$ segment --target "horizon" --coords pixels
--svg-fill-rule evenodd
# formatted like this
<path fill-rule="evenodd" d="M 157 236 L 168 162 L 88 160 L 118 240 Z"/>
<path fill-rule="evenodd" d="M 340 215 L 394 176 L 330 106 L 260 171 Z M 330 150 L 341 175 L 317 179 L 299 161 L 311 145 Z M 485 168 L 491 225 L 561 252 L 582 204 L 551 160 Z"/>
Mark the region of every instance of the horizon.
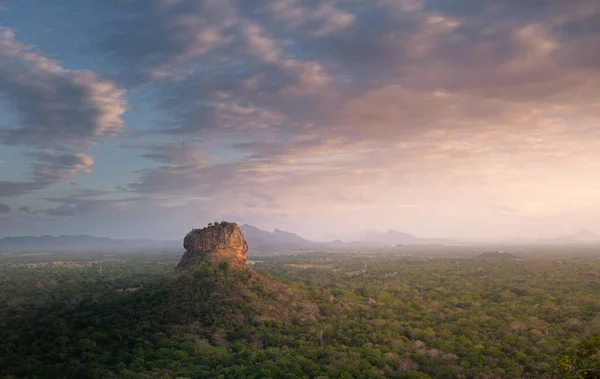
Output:
<path fill-rule="evenodd" d="M 0 236 L 57 235 L 97 235 L 118 239 L 178 239 L 190 229 L 216 220 L 231 219 L 266 230 L 281 229 L 314 241 L 331 241 L 374 230 L 395 230 L 423 238 L 494 241 L 522 238 L 554 238 L 584 231 L 600 234 L 600 191 L 600 75 L 600 31 L 600 2 L 591 0 L 568 3 L 556 0 L 532 3 L 460 0 L 445 2 L 434 0 L 365 1 L 259 0 L 251 5 L 235 0 L 69 1 L 40 5 L 37 0 L 0 0 Z"/>
<path fill-rule="evenodd" d="M 285 230 L 276 228 L 271 230 L 266 229 L 250 224 L 240 224 L 234 221 L 226 221 L 229 223 L 234 223 L 241 228 L 246 227 L 254 228 L 262 232 L 266 232 L 272 234 L 278 231 L 295 235 L 310 242 L 319 243 L 327 243 L 339 241 L 346 243 L 359 242 L 371 242 L 386 245 L 386 242 L 377 242 L 369 238 L 378 238 L 391 232 L 405 234 L 416 238 L 420 240 L 435 239 L 445 240 L 467 245 L 488 244 L 523 244 L 550 243 L 559 244 L 563 243 L 568 244 L 595 244 L 600 243 L 600 236 L 592 231 L 588 230 L 580 230 L 569 234 L 546 237 L 519 237 L 493 240 L 493 239 L 484 240 L 472 239 L 457 239 L 432 236 L 421 236 L 392 229 L 372 230 L 365 230 L 355 234 L 349 238 L 315 239 L 307 238 L 290 230 Z M 22 235 L 0 236 L 0 240 L 11 238 L 40 238 L 49 237 L 53 238 L 68 237 L 86 237 L 102 239 L 110 239 L 116 241 L 124 240 L 139 241 L 171 242 L 178 241 L 182 238 L 116 238 L 107 236 L 88 234 L 66 234 L 54 235 L 46 234 L 44 235 Z M 581 237 L 582 233 L 586 238 L 582 239 L 564 240 L 566 238 L 574 238 Z"/>

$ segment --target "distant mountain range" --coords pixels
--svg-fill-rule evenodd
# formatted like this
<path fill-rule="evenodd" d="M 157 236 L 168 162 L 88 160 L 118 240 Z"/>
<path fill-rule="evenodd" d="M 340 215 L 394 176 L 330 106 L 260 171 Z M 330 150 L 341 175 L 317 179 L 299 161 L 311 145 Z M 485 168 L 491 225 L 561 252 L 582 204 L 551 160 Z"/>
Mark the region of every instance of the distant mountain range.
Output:
<path fill-rule="evenodd" d="M 181 245 L 180 241 L 137 239 L 113 239 L 105 237 L 97 237 L 89 235 L 61 235 L 56 237 L 48 235 L 40 236 L 5 237 L 0 239 L 0 251 L 57 251 L 61 250 L 65 251 L 96 250 L 117 250 L 130 249 L 134 250 L 145 249 L 169 249 L 177 248 Z"/>
<path fill-rule="evenodd" d="M 272 233 L 250 225 L 246 224 L 240 226 L 251 250 L 256 251 L 274 252 L 285 251 L 341 250 L 349 250 L 375 248 L 380 248 L 398 245 L 429 245 L 458 244 L 453 240 L 419 238 L 409 234 L 391 230 L 384 233 L 369 232 L 360 240 L 345 242 L 340 240 L 317 243 L 301 237 L 294 233 L 276 229 Z M 181 241 L 150 240 L 138 239 L 115 239 L 85 235 L 62 235 L 57 237 L 46 235 L 38 237 L 33 236 L 13 237 L 7 237 L 0 239 L 0 251 L 74 251 L 134 249 L 180 249 Z"/>
<path fill-rule="evenodd" d="M 301 237 L 294 233 L 276 229 L 272 232 L 265 231 L 254 226 L 246 224 L 240 227 L 252 251 L 276 252 L 286 251 L 349 250 L 385 248 L 395 246 L 425 246 L 430 245 L 443 246 L 457 246 L 470 244 L 454 240 L 438 238 L 421 238 L 407 233 L 391 230 L 384 232 L 368 232 L 356 237 L 358 240 L 348 241 L 314 242 Z M 38 237 L 30 236 L 0 238 L 0 251 L 79 251 L 102 250 L 140 250 L 144 249 L 177 250 L 182 249 L 181 241 L 173 240 L 125 239 L 115 239 L 85 235 L 62 235 L 56 237 L 47 235 Z M 506 241 L 503 243 L 528 245 L 565 244 L 581 244 L 600 243 L 600 236 L 588 231 L 581 231 L 576 233 L 555 238 L 533 239 L 518 239 Z"/>
<path fill-rule="evenodd" d="M 395 246 L 396 245 L 459 245 L 460 243 L 454 240 L 438 238 L 422 238 L 406 233 L 393 230 L 391 229 L 384 233 L 370 232 L 364 236 L 363 241 Z"/>
<path fill-rule="evenodd" d="M 600 243 L 600 236 L 590 231 L 584 230 L 575 233 L 552 238 L 518 238 L 504 240 L 499 242 L 504 244 L 519 245 L 551 245 L 588 244 L 593 244 Z"/>
<path fill-rule="evenodd" d="M 321 244 L 310 241 L 292 233 L 276 229 L 272 232 L 265 231 L 251 225 L 246 224 L 239 226 L 251 250 L 265 251 L 280 250 L 308 250 L 317 249 Z"/>
<path fill-rule="evenodd" d="M 339 240 L 317 243 L 301 237 L 296 234 L 276 229 L 272 232 L 265 231 L 251 225 L 246 224 L 240 227 L 251 249 L 266 251 L 275 250 L 315 250 L 338 249 L 352 249 L 379 248 L 400 245 L 460 245 L 457 241 L 447 239 L 429 238 L 420 238 L 406 233 L 390 230 L 384 233 L 369 232 L 357 240 L 347 242 Z"/>
<path fill-rule="evenodd" d="M 589 243 L 600 242 L 600 236 L 590 231 L 584 230 L 575 233 L 555 238 L 541 238 L 536 240 L 536 242 L 543 243 Z"/>

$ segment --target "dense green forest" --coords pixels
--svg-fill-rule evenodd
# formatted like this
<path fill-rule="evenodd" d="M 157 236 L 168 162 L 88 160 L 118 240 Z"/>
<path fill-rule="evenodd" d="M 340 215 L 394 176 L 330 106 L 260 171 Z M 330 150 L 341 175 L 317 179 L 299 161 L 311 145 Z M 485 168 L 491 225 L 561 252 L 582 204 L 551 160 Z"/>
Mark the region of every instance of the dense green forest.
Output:
<path fill-rule="evenodd" d="M 555 377 L 598 378 L 598 355 L 600 328 L 600 260 L 597 255 L 577 256 L 557 253 L 550 256 L 530 254 L 521 259 L 507 254 L 466 255 L 461 257 L 358 253 L 354 254 L 317 253 L 261 257 L 252 256 L 253 269 L 246 272 L 227 267 L 204 267 L 185 275 L 171 275 L 180 255 L 139 253 L 70 255 L 64 254 L 0 255 L 0 377 L 141 378 L 485 378 Z"/>

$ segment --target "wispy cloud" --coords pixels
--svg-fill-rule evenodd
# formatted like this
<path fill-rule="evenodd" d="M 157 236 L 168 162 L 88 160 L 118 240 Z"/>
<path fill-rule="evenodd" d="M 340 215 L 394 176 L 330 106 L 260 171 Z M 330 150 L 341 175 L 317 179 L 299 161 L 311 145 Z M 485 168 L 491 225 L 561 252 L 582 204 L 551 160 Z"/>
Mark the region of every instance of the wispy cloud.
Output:
<path fill-rule="evenodd" d="M 0 214 L 4 214 L 9 213 L 11 212 L 11 208 L 7 205 L 3 203 L 0 203 Z"/>
<path fill-rule="evenodd" d="M 16 114 L 17 124 L 0 130 L 0 141 L 6 145 L 31 147 L 39 150 L 26 155 L 33 159 L 31 181 L 0 181 L 0 196 L 15 196 L 44 188 L 82 171 L 89 171 L 94 160 L 91 156 L 72 150 L 79 150 L 92 144 L 94 137 L 116 133 L 123 127 L 122 115 L 126 109 L 126 104 L 122 98 L 124 91 L 116 86 L 113 82 L 101 80 L 97 75 L 89 71 L 76 71 L 63 68 L 57 61 L 47 58 L 33 47 L 19 42 L 12 29 L 0 26 L 0 92 Z"/>
<path fill-rule="evenodd" d="M 46 57 L 32 47 L 17 41 L 13 29 L 0 26 L 0 90 L 17 114 L 19 123 L 13 127 L 2 130 L 0 137 L 4 143 L 12 145 L 24 145 L 36 147 L 47 147 L 64 146 L 75 142 L 80 143 L 96 136 L 118 132 L 123 126 L 121 115 L 126 111 L 126 105 L 122 98 L 124 91 L 111 82 L 102 80 L 91 71 L 76 71 L 63 68 L 58 62 Z"/>

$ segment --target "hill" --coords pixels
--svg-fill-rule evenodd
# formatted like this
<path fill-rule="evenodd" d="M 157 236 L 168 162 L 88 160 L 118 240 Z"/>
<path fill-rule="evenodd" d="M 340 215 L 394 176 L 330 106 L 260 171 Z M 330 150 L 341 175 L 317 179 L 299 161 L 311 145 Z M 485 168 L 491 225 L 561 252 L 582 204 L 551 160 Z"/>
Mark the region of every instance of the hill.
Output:
<path fill-rule="evenodd" d="M 205 228 L 193 229 L 185 236 L 183 245 L 186 250 L 176 268 L 176 275 L 173 283 L 177 288 L 170 298 L 177 299 L 170 309 L 178 309 L 177 313 L 181 315 L 193 314 L 199 304 L 213 311 L 226 308 L 228 312 L 236 312 L 237 318 L 252 323 L 268 320 L 280 324 L 285 324 L 294 320 L 298 323 L 316 321 L 319 309 L 313 304 L 298 290 L 282 282 L 261 275 L 246 266 L 248 244 L 243 233 L 236 223 L 222 222 L 209 225 Z M 178 304 L 189 304 L 191 299 L 195 299 L 192 309 L 179 308 Z M 241 307 L 228 308 L 226 304 L 245 304 Z M 244 308 L 244 313 L 238 313 Z M 227 319 L 232 318 L 230 313 Z"/>
<path fill-rule="evenodd" d="M 36 251 L 40 250 L 49 251 L 78 251 L 103 250 L 142 249 L 172 249 L 177 246 L 177 241 L 145 239 L 115 239 L 103 237 L 97 237 L 89 235 L 65 235 L 55 236 L 46 235 L 42 236 L 31 236 L 5 237 L 0 239 L 0 250 L 7 251 Z"/>
<path fill-rule="evenodd" d="M 388 245 L 392 246 L 399 245 L 455 245 L 459 242 L 450 239 L 434 238 L 422 238 L 406 233 L 390 229 L 386 232 L 382 233 L 372 232 L 366 234 L 362 239 L 365 242 L 369 242 L 384 245 Z"/>
<path fill-rule="evenodd" d="M 328 242 L 317 243 L 301 237 L 296 234 L 276 229 L 272 232 L 265 231 L 254 226 L 245 224 L 240 227 L 253 250 L 261 251 L 318 250 L 348 250 L 381 248 L 399 245 L 460 245 L 457 241 L 448 239 L 434 238 L 422 238 L 414 236 L 410 234 L 397 231 L 391 229 L 384 233 L 370 232 L 358 237 L 356 240 L 348 241 L 337 240 Z"/>
<path fill-rule="evenodd" d="M 310 241 L 299 236 L 297 234 L 276 229 L 272 232 L 265 231 L 251 225 L 245 224 L 239 227 L 253 250 L 264 251 L 298 250 L 309 250 L 322 248 L 324 245 Z"/>
<path fill-rule="evenodd" d="M 590 231 L 586 230 L 582 230 L 572 234 L 561 236 L 554 238 L 542 238 L 537 240 L 538 243 L 551 244 L 571 244 L 594 243 L 600 243 L 600 236 Z"/>
<path fill-rule="evenodd" d="M 436 238 L 421 238 L 407 233 L 391 230 L 383 233 L 371 232 L 365 234 L 352 241 L 313 242 L 294 233 L 277 229 L 271 233 L 248 224 L 239 226 L 252 251 L 266 252 L 349 250 L 374 249 L 400 245 L 461 245 L 455 240 Z M 86 235 L 62 235 L 57 237 L 46 235 L 44 236 L 33 236 L 5 237 L 0 239 L 0 251 L 83 251 L 104 250 L 109 251 L 128 250 L 149 250 L 163 249 L 174 250 L 180 244 L 173 240 L 143 239 L 116 239 Z"/>

